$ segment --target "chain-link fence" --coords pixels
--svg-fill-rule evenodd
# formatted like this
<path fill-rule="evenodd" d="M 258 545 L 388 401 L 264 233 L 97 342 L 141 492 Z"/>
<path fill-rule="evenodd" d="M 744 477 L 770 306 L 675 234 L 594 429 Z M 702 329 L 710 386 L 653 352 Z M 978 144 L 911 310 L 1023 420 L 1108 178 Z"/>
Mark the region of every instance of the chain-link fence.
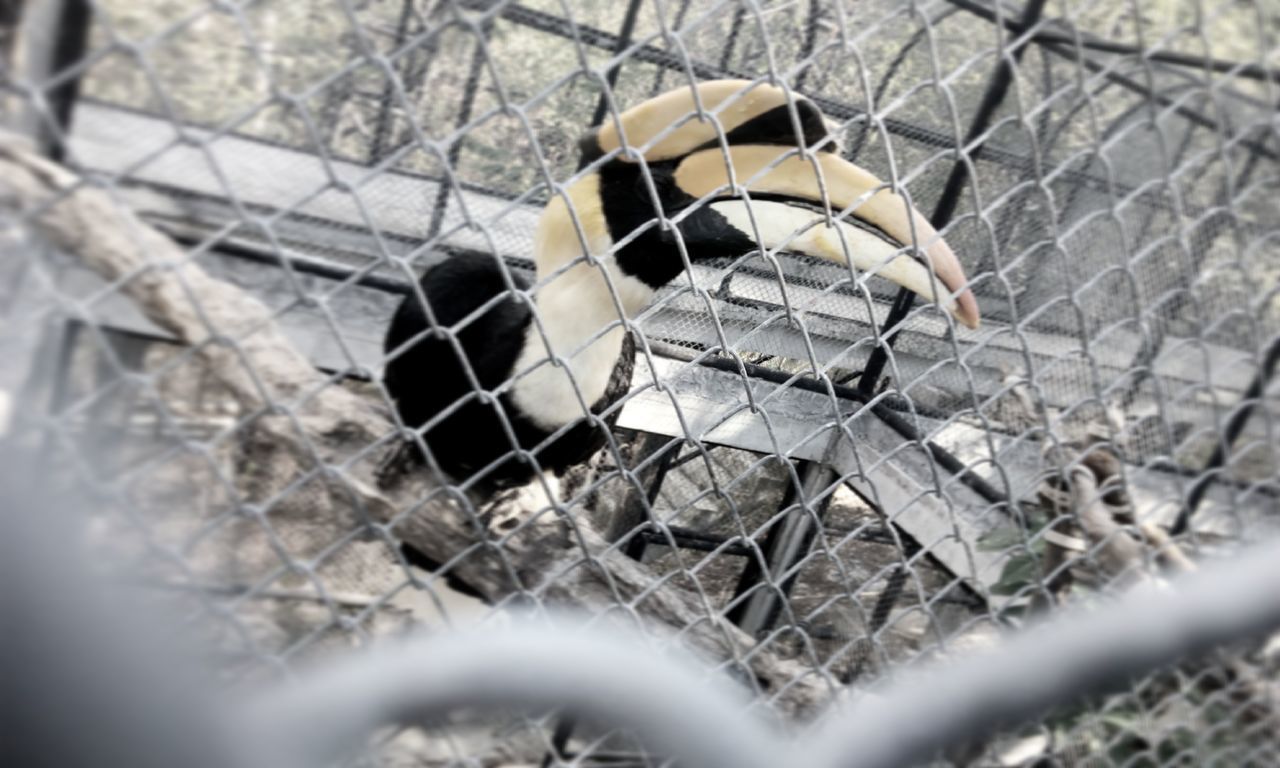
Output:
<path fill-rule="evenodd" d="M 555 605 L 664 624 L 782 714 L 811 716 L 844 690 L 869 691 L 898 666 L 993 643 L 1000 630 L 1231 554 L 1276 528 L 1280 475 L 1271 374 L 1280 355 L 1280 238 L 1276 234 L 1280 12 L 1269 3 L 1138 0 L 1128 3 L 636 0 L 616 3 L 467 0 L 29 0 L 0 7 L 4 124 L 34 141 L 34 152 L 7 141 L 3 230 L 7 437 L 42 450 L 51 480 L 92 488 L 91 545 L 204 633 L 229 686 L 295 670 L 308 660 L 410 628 L 488 621 L 518 605 Z M 671 232 L 716 201 L 743 200 L 758 228 L 777 201 L 743 178 L 677 212 L 656 198 L 631 233 L 612 228 L 609 247 L 552 272 L 537 260 L 539 217 L 580 181 L 622 165 L 643 168 L 640 198 L 662 194 L 661 164 L 638 142 L 596 159 L 581 153 L 580 137 L 663 92 L 744 80 L 727 108 L 690 106 L 682 120 L 718 125 L 752 88 L 777 88 L 791 117 L 809 103 L 832 125 L 825 146 L 793 146 L 802 160 L 830 151 L 873 174 L 938 230 L 962 263 L 983 320 L 970 329 L 875 268 L 860 270 L 783 245 L 733 250 L 680 236 L 683 271 L 630 313 L 616 283 L 609 326 L 583 339 L 585 349 L 621 329 L 638 349 L 626 393 L 593 416 L 605 446 L 561 476 L 514 490 L 439 471 L 455 448 L 401 417 L 406 394 L 389 391 L 382 372 L 405 352 L 383 344 L 398 305 L 424 299 L 415 281 L 440 263 L 494 263 L 543 336 L 555 321 L 539 298 L 565 270 L 612 261 L 650 228 Z M 1275 645 L 1234 648 L 1130 681 L 1123 692 L 1065 703 L 1032 726 L 952 748 L 938 759 L 966 765 L 1275 765 L 1278 755 Z M 414 765 L 661 764 L 648 745 L 577 715 L 467 713 L 380 734 L 367 759 Z M 818 215 L 854 223 L 862 203 L 839 205 L 823 183 Z M 549 338 L 538 363 L 580 374 Z M 446 355 L 419 372 L 424 392 L 455 359 Z M 474 316 L 427 331 L 460 340 Z M 929 239 L 916 227 L 899 245 L 918 256 Z M 487 394 L 514 392 L 523 373 L 515 367 Z M 712 142 L 732 161 L 734 136 L 726 126 Z"/>

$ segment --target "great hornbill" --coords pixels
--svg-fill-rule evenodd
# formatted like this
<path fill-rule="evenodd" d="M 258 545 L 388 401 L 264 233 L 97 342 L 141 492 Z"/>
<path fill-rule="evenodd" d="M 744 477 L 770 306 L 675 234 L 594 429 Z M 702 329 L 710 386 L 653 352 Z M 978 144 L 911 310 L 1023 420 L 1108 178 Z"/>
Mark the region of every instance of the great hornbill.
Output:
<path fill-rule="evenodd" d="M 925 218 L 871 174 L 836 155 L 826 119 L 813 102 L 768 84 L 729 80 L 678 88 L 626 111 L 593 130 L 582 142 L 585 157 L 595 168 L 555 194 L 542 212 L 534 240 L 535 286 L 504 269 L 495 255 L 454 255 L 425 271 L 418 292 L 403 300 L 386 335 L 385 383 L 405 425 L 419 429 L 435 464 L 455 479 L 483 492 L 525 483 L 540 469 L 560 474 L 600 449 L 618 414 L 607 409 L 629 390 L 635 347 L 620 318 L 640 313 L 659 289 L 685 270 L 686 261 L 775 249 L 811 255 L 879 274 L 946 308 L 966 326 L 977 327 L 978 309 L 957 258 Z M 749 192 L 749 202 L 734 192 L 734 183 Z M 799 145 L 816 150 L 807 157 L 796 150 Z"/>

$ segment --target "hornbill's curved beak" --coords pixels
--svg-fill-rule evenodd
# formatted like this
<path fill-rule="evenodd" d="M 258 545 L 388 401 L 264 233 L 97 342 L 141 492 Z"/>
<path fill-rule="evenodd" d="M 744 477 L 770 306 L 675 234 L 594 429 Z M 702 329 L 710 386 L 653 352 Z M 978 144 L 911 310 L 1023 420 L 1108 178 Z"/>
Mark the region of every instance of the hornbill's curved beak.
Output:
<path fill-rule="evenodd" d="M 768 83 L 745 80 L 716 80 L 673 89 L 622 112 L 616 119 L 607 119 L 579 142 L 584 161 L 588 163 L 624 145 L 641 150 L 646 161 L 655 162 L 680 157 L 696 150 L 719 145 L 722 132 L 727 144 L 778 144 L 795 147 L 803 140 L 803 146 L 829 152 L 839 149 L 833 130 L 820 110 L 811 100 Z M 619 160 L 634 162 L 633 158 L 623 153 Z"/>
<path fill-rule="evenodd" d="M 872 174 L 839 157 L 832 127 L 812 100 L 767 83 L 744 80 L 719 80 L 675 88 L 605 121 L 583 138 L 581 145 L 587 163 L 627 145 L 640 153 L 619 153 L 600 173 L 613 166 L 608 184 L 594 173 L 569 188 L 568 194 L 594 250 L 623 238 L 649 218 L 640 213 L 652 203 L 639 191 L 645 186 L 616 168 L 636 169 L 640 155 L 661 182 L 657 188 L 663 212 L 676 220 L 691 257 L 744 253 L 757 247 L 798 252 L 854 266 L 889 279 L 948 310 L 964 325 L 975 329 L 980 321 L 978 307 L 957 256 L 924 216 Z M 581 252 L 564 203 L 549 203 L 540 232 L 539 263 L 556 264 Z M 631 247 L 655 252 L 652 245 L 637 241 Z M 796 147 L 818 149 L 805 158 Z M 673 275 L 658 269 L 655 277 L 665 279 Z M 740 198 L 744 189 L 751 201 Z"/>
<path fill-rule="evenodd" d="M 831 153 L 817 153 L 806 159 L 795 149 L 772 145 L 750 145 L 708 149 L 693 153 L 679 161 L 673 176 L 676 188 L 698 201 L 680 224 L 681 233 L 691 250 L 707 246 L 722 251 L 724 241 L 745 239 L 766 249 L 803 253 L 841 263 L 852 262 L 858 269 L 883 276 L 929 300 L 936 301 L 970 329 L 979 327 L 979 310 L 957 256 L 923 215 L 869 172 Z M 748 192 L 751 201 L 737 199 L 733 184 Z M 825 204 L 830 204 L 833 226 L 827 223 Z M 853 220 L 840 217 L 847 211 Z"/>

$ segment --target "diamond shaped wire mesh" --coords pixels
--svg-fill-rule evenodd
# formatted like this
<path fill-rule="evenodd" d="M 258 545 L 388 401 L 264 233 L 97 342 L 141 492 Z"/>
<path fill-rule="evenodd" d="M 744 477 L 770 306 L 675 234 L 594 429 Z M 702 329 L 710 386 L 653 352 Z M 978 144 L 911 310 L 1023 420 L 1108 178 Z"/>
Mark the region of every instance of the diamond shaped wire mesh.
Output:
<path fill-rule="evenodd" d="M 211 358 L 252 380 L 262 327 L 207 327 L 196 343 L 130 301 L 148 268 L 100 278 L 71 249 L 32 233 L 29 217 L 5 216 L 5 346 L 22 362 L 0 382 L 14 402 L 12 433 L 34 426 L 56 475 L 101 491 L 94 540 L 210 635 L 228 681 L 260 678 L 409 627 L 439 627 L 498 615 L 516 599 L 573 603 L 574 569 L 612 571 L 615 556 L 635 561 L 647 582 L 611 594 L 618 611 L 649 616 L 672 596 L 751 635 L 749 657 L 775 660 L 821 688 L 871 687 L 898 665 L 990 642 L 997 630 L 1160 574 L 1224 555 L 1276 527 L 1278 389 L 1268 381 L 1280 336 L 1280 239 L 1275 236 L 1280 17 L 1266 3 L 1147 0 L 1127 4 L 745 0 L 494 2 L 490 0 L 65 0 L 26 4 L 4 97 L 4 121 L 178 244 L 187 263 L 258 298 L 291 345 L 320 372 L 313 389 L 248 401 Z M 557 508 L 568 531 L 598 531 L 606 550 L 585 549 L 476 600 L 454 588 L 487 560 L 525 568 L 502 535 L 466 542 L 433 574 L 404 559 L 396 526 L 420 510 L 403 507 L 390 525 L 349 499 L 332 470 L 362 466 L 398 437 L 380 374 L 389 315 L 424 269 L 460 254 L 496 255 L 510 274 L 533 279 L 533 235 L 541 208 L 578 171 L 578 137 L 593 123 L 669 89 L 724 77 L 787 84 L 838 123 L 843 155 L 891 184 L 923 212 L 953 206 L 942 233 L 963 261 L 984 316 L 982 329 L 963 329 L 931 304 L 898 311 L 890 282 L 787 251 L 698 261 L 628 324 L 642 354 L 612 437 Z M 1275 649 L 1246 647 L 1135 680 L 1124 693 L 1064 705 L 1032 727 L 947 753 L 953 764 L 1270 765 L 1276 758 Z M 657 764 L 662 760 L 629 735 L 562 715 L 464 715 L 382 734 L 366 759 L 393 764 Z M 309 441 L 312 410 L 335 388 L 383 414 L 385 434 L 334 459 Z M 756 679 L 758 696 L 786 704 L 788 685 Z M 1098 485 L 1094 499 L 1073 497 L 1082 467 Z M 1116 540 L 1138 553 L 1117 567 Z M 433 478 L 448 494 L 466 478 Z M 483 502 L 471 500 L 466 514 L 485 521 Z"/>

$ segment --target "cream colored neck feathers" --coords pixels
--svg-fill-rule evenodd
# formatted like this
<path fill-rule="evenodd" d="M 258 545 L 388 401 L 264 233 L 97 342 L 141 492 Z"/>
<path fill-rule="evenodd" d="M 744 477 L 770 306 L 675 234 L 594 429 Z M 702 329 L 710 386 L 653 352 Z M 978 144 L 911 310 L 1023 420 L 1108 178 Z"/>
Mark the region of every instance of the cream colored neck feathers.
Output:
<path fill-rule="evenodd" d="M 567 189 L 577 224 L 562 196 L 554 197 L 543 212 L 535 237 L 535 256 L 537 271 L 536 316 L 527 331 L 523 347 L 512 373 L 518 377 L 511 394 L 518 409 L 545 429 L 556 429 L 585 415 L 584 405 L 589 408 L 603 396 L 618 359 L 625 331 L 620 322 L 622 313 L 632 318 L 653 300 L 654 290 L 639 280 L 621 272 L 609 251 L 613 244 L 601 206 L 598 176 L 590 175 Z M 583 240 L 595 260 L 583 258 Z"/>

